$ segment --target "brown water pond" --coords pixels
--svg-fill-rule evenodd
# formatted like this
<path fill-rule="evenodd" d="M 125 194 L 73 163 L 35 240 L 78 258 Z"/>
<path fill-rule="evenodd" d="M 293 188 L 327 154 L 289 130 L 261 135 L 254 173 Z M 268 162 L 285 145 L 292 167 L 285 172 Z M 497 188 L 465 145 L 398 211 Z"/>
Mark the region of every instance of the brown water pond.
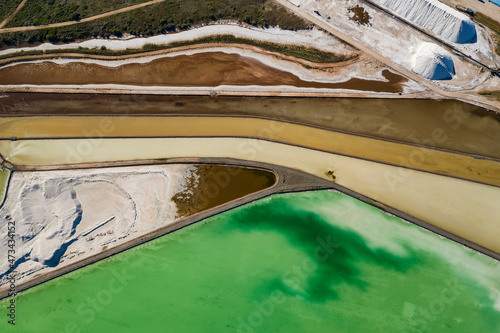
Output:
<path fill-rule="evenodd" d="M 330 83 L 306 81 L 291 73 L 268 66 L 257 60 L 236 54 L 229 54 L 221 52 L 208 52 L 191 55 L 183 55 L 160 58 L 147 63 L 132 63 L 114 67 L 107 67 L 91 63 L 77 62 L 58 64 L 48 61 L 33 63 L 23 63 L 8 67 L 0 68 L 0 85 L 19 85 L 23 84 L 44 85 L 75 85 L 98 84 L 111 84 L 145 86 L 208 87 L 214 87 L 222 85 L 230 85 L 243 86 L 247 85 L 270 86 L 284 85 L 305 88 L 349 89 L 354 90 L 379 92 L 398 93 L 403 91 L 402 85 L 407 79 L 386 69 L 382 73 L 386 81 L 352 78 L 344 82 Z"/>
<path fill-rule="evenodd" d="M 188 185 L 186 190 L 175 195 L 172 200 L 177 204 L 177 217 L 181 217 L 191 215 L 220 205 L 242 197 L 249 194 L 265 189 L 271 186 L 275 183 L 276 179 L 275 175 L 271 172 L 259 169 L 232 166 L 214 165 L 194 165 L 195 169 L 186 180 Z"/>

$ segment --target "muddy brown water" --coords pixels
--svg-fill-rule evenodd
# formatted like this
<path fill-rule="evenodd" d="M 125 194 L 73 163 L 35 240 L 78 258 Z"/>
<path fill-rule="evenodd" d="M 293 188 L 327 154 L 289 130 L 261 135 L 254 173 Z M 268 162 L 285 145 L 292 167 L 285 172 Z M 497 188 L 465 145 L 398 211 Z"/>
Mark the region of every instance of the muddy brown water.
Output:
<path fill-rule="evenodd" d="M 500 158 L 500 115 L 473 105 L 453 100 L 367 99 L 333 98 L 239 97 L 175 96 L 139 95 L 50 94 L 9 93 L 0 95 L 0 115 L 5 117 L 21 115 L 164 115 L 182 114 L 201 115 L 228 115 L 255 116 L 290 121 L 353 133 L 440 148 L 496 158 Z"/>
<path fill-rule="evenodd" d="M 57 85 L 114 84 L 144 86 L 214 87 L 221 85 L 233 85 L 240 86 L 249 85 L 270 86 L 283 85 L 308 88 L 350 89 L 364 91 L 398 93 L 403 91 L 402 83 L 408 81 L 404 77 L 384 69 L 382 73 L 386 81 L 352 78 L 344 82 L 328 83 L 305 81 L 293 74 L 266 65 L 255 59 L 235 54 L 228 54 L 221 52 L 208 52 L 191 55 L 183 55 L 160 58 L 144 64 L 135 63 L 127 64 L 116 67 L 107 67 L 95 64 L 76 62 L 61 64 L 46 61 L 38 63 L 26 63 L 0 68 L 0 85 L 19 85 L 23 84 L 46 85 Z"/>
<path fill-rule="evenodd" d="M 370 21 L 371 17 L 368 12 L 365 11 L 364 7 L 362 7 L 358 5 L 355 6 L 348 9 L 354 15 L 349 19 L 356 22 L 361 25 L 370 25 Z"/>
<path fill-rule="evenodd" d="M 195 165 L 193 170 L 190 176 L 186 178 L 187 186 L 185 191 L 177 193 L 172 199 L 176 204 L 177 208 L 177 217 L 185 217 L 220 205 L 242 197 L 249 194 L 265 189 L 271 186 L 275 183 L 276 179 L 275 175 L 271 172 L 259 169 L 232 166 L 212 165 Z"/>

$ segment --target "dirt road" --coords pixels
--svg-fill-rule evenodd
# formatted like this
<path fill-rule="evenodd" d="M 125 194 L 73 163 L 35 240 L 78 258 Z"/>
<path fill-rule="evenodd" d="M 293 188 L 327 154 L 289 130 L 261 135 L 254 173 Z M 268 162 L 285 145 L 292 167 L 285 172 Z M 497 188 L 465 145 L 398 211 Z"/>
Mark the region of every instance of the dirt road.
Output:
<path fill-rule="evenodd" d="M 500 19 L 500 7 L 492 3 L 487 0 L 482 1 L 480 0 L 438 0 L 441 2 L 453 8 L 457 5 L 461 5 L 467 8 L 469 8 L 476 12 L 479 12 L 483 14 L 499 21 Z"/>
<path fill-rule="evenodd" d="M 154 0 L 149 2 L 139 4 L 132 6 L 119 9 L 83 19 L 79 21 L 70 21 L 46 25 L 32 26 L 17 27 L 0 29 L 0 33 L 4 33 L 24 31 L 34 30 L 48 28 L 53 28 L 67 26 L 87 22 L 95 20 L 109 16 L 121 13 L 130 11 L 164 1 L 165 0 Z M 14 16 L 26 0 L 21 4 L 11 16 Z M 11 18 L 9 15 L 9 20 Z M 6 25 L 7 22 L 4 21 Z"/>

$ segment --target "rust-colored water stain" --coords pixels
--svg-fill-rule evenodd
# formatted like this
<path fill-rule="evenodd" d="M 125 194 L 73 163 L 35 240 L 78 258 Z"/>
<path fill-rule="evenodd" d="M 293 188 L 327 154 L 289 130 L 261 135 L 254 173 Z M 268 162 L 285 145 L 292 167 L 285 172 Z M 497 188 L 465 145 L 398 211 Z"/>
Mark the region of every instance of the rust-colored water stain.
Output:
<path fill-rule="evenodd" d="M 154 86 L 197 87 L 213 87 L 223 85 L 233 85 L 240 86 L 249 85 L 270 86 L 283 85 L 307 88 L 349 89 L 365 91 L 397 93 L 403 91 L 402 84 L 408 80 L 404 77 L 386 70 L 382 73 L 387 81 L 352 78 L 346 82 L 330 83 L 305 81 L 295 75 L 266 65 L 254 59 L 236 54 L 228 54 L 220 52 L 209 52 L 190 55 L 182 55 L 157 59 L 145 64 L 134 63 L 122 65 L 117 67 L 107 67 L 95 64 L 79 62 L 74 62 L 63 64 L 58 64 L 48 61 L 37 63 L 26 63 L 0 68 L 0 84 L 7 85 L 19 85 L 23 84 L 46 85 L 118 84 L 123 85 Z"/>
<path fill-rule="evenodd" d="M 349 19 L 356 22 L 361 25 L 370 25 L 370 21 L 371 17 L 367 11 L 362 7 L 358 5 L 355 6 L 350 8 L 349 7 L 349 11 L 354 14 Z"/>
<path fill-rule="evenodd" d="M 250 168 L 232 166 L 212 165 L 195 165 L 191 175 L 187 177 L 187 189 L 176 194 L 172 199 L 176 203 L 177 209 L 177 217 L 182 217 L 191 215 L 220 205 L 267 188 L 275 184 L 276 178 L 274 174 L 265 170 Z"/>

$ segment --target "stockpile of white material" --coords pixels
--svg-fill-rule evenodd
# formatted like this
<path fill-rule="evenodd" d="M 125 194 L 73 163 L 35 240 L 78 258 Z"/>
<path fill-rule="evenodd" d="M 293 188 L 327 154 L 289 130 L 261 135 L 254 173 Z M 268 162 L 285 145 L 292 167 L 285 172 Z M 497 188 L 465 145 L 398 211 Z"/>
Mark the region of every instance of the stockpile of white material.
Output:
<path fill-rule="evenodd" d="M 416 51 L 411 60 L 411 69 L 418 74 L 426 78 L 433 80 L 447 80 L 452 79 L 455 74 L 454 64 L 450 53 L 441 47 L 435 44 L 426 42 L 421 44 Z"/>
<path fill-rule="evenodd" d="M 14 266 L 18 277 L 24 277 L 42 270 L 52 269 L 87 257 L 99 252 L 106 247 L 111 247 L 122 243 L 130 239 L 170 224 L 177 220 L 177 207 L 171 198 L 177 193 L 187 190 L 186 177 L 190 176 L 195 169 L 189 165 L 166 165 L 162 166 L 127 167 L 98 169 L 32 172 L 28 174 L 14 172 L 5 204 L 0 208 L 0 221 L 13 221 L 16 227 L 15 258 Z M 3 223 L 0 227 L 0 256 L 7 258 L 8 223 Z M 10 272 L 9 261 L 0 262 L 0 287 L 7 282 L 6 277 Z"/>
<path fill-rule="evenodd" d="M 418 26 L 431 31 L 445 40 L 455 43 L 471 43 L 476 42 L 477 38 L 476 29 L 474 23 L 465 15 L 441 3 L 437 0 L 371 0 Z"/>

